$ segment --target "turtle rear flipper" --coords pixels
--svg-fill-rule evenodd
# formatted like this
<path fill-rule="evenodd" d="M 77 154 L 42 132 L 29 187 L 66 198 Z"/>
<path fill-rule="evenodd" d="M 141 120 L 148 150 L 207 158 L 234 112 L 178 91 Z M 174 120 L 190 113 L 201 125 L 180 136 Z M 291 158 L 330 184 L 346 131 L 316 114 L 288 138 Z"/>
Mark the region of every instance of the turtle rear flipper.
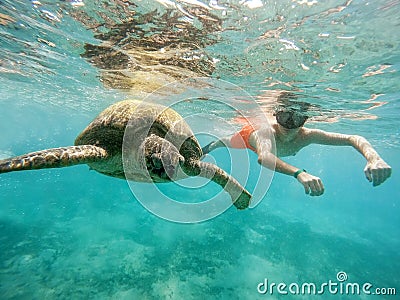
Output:
<path fill-rule="evenodd" d="M 81 145 L 79 146 L 74 146 L 55 148 L 34 152 L 11 158 L 3 160 L 0 160 L 0 173 L 4 173 L 25 170 L 31 170 L 49 168 L 57 168 L 66 167 L 79 164 L 85 164 L 103 160 L 108 157 L 107 151 L 102 148 L 92 145 Z"/>
<path fill-rule="evenodd" d="M 252 196 L 238 181 L 223 170 L 219 167 L 213 164 L 201 161 L 194 162 L 200 170 L 199 176 L 204 177 L 210 179 L 225 189 L 230 195 L 233 203 L 237 209 L 244 209 L 248 207 Z"/>

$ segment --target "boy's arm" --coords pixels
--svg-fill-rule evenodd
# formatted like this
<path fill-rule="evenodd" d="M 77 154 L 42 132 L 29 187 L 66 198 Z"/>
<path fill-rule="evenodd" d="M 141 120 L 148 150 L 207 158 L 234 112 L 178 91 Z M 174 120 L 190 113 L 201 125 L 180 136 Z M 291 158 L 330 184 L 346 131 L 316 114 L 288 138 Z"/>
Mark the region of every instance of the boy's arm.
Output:
<path fill-rule="evenodd" d="M 203 155 L 205 155 L 214 150 L 221 147 L 230 147 L 230 137 L 225 137 L 218 140 L 211 142 L 202 148 Z"/>
<path fill-rule="evenodd" d="M 380 156 L 372 146 L 364 137 L 357 135 L 349 135 L 324 131 L 315 129 L 308 129 L 306 136 L 309 142 L 310 143 L 343 146 L 351 146 L 364 156 L 367 161 L 367 166 L 363 169 L 367 179 L 371 182 L 373 182 L 373 186 L 379 185 L 391 176 L 391 168 Z"/>
<path fill-rule="evenodd" d="M 280 173 L 288 175 L 293 176 L 303 185 L 306 194 L 310 194 L 312 196 L 318 196 L 324 194 L 324 187 L 322 182 L 320 178 L 307 173 L 304 169 L 300 169 L 285 162 L 273 154 L 274 150 L 272 144 L 271 137 L 271 133 L 267 130 L 259 130 L 255 136 L 256 147 L 258 158 L 258 162 L 263 166 L 276 171 Z"/>

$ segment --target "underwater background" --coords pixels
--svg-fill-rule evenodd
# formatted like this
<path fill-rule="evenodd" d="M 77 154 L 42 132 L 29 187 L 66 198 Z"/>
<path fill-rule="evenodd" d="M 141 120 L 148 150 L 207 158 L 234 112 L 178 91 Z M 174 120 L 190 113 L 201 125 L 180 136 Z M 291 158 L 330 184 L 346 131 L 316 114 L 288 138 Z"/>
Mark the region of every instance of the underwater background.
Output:
<path fill-rule="evenodd" d="M 351 295 L 325 292 L 320 299 L 397 299 L 400 289 L 400 192 L 399 188 L 400 38 L 400 1 L 309 1 L 305 0 L 261 1 L 200 1 L 194 0 L 122 1 L 42 1 L 2 0 L 0 7 L 0 159 L 46 148 L 72 145 L 75 138 L 99 112 L 111 104 L 127 98 L 140 99 L 178 97 L 182 90 L 165 88 L 165 84 L 202 76 L 211 79 L 217 94 L 234 106 L 246 93 L 266 112 L 278 105 L 305 105 L 312 115 L 307 127 L 365 136 L 393 170 L 392 177 L 379 187 L 373 187 L 364 177 L 365 159 L 353 148 L 312 145 L 284 160 L 322 178 L 326 191 L 321 197 L 308 197 L 294 178 L 276 173 L 262 201 L 253 208 L 238 212 L 234 206 L 215 218 L 195 224 L 183 224 L 167 221 L 148 212 L 135 198 L 126 181 L 104 176 L 83 165 L 66 168 L 0 174 L 0 299 L 310 299 L 308 294 L 259 293 L 258 286 L 265 281 L 291 283 L 313 282 L 318 286 L 330 280 L 337 282 L 338 273 L 345 272 L 349 282 L 362 284 L 368 282 L 375 288 L 395 288 L 398 295 Z M 199 109 L 223 118 L 233 126 L 239 126 L 236 118 L 225 111 L 219 111 L 206 98 L 183 104 L 180 113 L 189 115 Z M 265 182 L 257 182 L 257 156 L 243 149 L 250 161 L 249 190 Z M 195 201 L 196 197 L 172 183 L 162 188 L 179 198 Z M 226 150 L 218 149 L 211 154 L 217 164 L 228 169 L 236 163 L 227 159 Z M 201 95 L 203 86 L 187 85 L 185 94 Z M 207 118 L 207 126 L 219 129 L 219 122 Z M 237 90 L 226 89 L 226 81 L 236 86 Z"/>

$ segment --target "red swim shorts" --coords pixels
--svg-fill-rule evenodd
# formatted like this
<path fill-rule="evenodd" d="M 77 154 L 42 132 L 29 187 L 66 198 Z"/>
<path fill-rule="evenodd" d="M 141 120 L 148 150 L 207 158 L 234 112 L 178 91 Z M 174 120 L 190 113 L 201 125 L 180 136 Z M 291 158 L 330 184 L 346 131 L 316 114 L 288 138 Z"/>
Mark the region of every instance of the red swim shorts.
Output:
<path fill-rule="evenodd" d="M 243 149 L 247 148 L 255 152 L 257 152 L 255 148 L 251 146 L 249 140 L 250 136 L 255 130 L 253 126 L 249 124 L 245 125 L 243 128 L 232 136 L 230 141 L 232 149 L 233 148 Z"/>

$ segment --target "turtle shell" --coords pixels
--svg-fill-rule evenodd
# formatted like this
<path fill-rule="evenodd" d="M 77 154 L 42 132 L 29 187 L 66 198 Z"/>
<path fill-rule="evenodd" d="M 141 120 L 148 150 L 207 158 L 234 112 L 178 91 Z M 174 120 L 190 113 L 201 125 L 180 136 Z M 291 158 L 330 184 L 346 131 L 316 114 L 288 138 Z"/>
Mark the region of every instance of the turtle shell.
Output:
<path fill-rule="evenodd" d="M 123 177 L 122 151 L 124 143 L 128 143 L 131 150 L 139 149 L 139 147 L 148 135 L 153 134 L 164 138 L 176 146 L 182 156 L 188 161 L 199 160 L 202 155 L 202 150 L 191 129 L 179 113 L 172 109 L 162 105 L 133 100 L 126 100 L 114 104 L 107 108 L 96 117 L 82 132 L 75 140 L 75 145 L 96 145 L 106 150 L 113 162 L 107 166 L 107 170 L 99 170 L 99 164 L 91 166 L 95 169 L 110 176 L 119 177 Z"/>

